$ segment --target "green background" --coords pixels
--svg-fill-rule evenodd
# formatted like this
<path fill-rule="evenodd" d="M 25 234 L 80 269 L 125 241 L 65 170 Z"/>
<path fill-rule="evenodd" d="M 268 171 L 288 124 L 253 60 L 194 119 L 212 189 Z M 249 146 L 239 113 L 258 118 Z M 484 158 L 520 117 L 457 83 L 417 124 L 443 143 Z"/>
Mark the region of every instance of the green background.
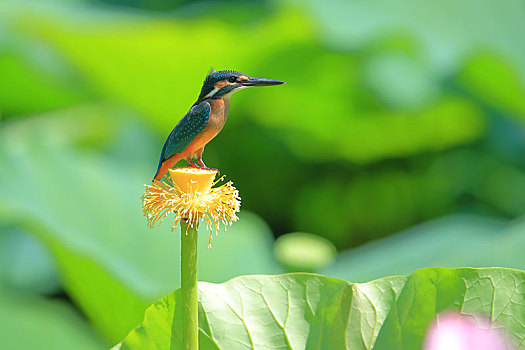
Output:
<path fill-rule="evenodd" d="M 0 325 L 0 335 L 15 349 L 45 344 L 56 349 L 75 344 L 89 349 L 116 344 L 141 321 L 146 307 L 179 287 L 179 240 L 166 223 L 152 230 L 146 227 L 139 199 L 155 170 L 162 145 L 170 130 L 194 103 L 209 68 L 238 70 L 250 75 L 287 81 L 284 86 L 245 90 L 233 97 L 228 121 L 221 134 L 208 145 L 203 159 L 233 181 L 242 196 L 241 220 L 215 239 L 211 250 L 206 249 L 207 233 L 201 233 L 199 280 L 220 283 L 236 276 L 297 271 L 317 272 L 356 283 L 391 275 L 409 274 L 422 267 L 499 266 L 525 269 L 525 223 L 520 220 L 525 210 L 525 4 L 519 0 L 490 1 L 342 0 L 209 1 L 117 0 L 83 1 L 4 1 L 0 3 Z"/>

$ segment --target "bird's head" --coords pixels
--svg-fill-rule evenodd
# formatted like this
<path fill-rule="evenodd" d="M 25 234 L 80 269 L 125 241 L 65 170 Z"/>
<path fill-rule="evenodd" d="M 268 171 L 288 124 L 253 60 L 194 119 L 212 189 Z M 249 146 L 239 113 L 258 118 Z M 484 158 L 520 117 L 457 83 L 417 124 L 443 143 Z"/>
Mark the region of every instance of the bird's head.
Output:
<path fill-rule="evenodd" d="M 278 85 L 286 83 L 284 81 L 275 80 L 262 78 L 252 77 L 240 72 L 228 70 L 216 71 L 212 69 L 205 79 L 198 101 L 201 101 L 205 99 L 211 99 L 228 98 L 234 93 L 240 90 L 248 87 Z"/>

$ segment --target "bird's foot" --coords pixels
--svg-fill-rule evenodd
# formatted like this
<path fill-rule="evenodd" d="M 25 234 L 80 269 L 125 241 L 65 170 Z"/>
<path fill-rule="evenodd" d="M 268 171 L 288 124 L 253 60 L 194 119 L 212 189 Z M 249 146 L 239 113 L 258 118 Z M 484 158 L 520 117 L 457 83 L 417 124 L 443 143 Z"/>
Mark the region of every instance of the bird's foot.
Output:
<path fill-rule="evenodd" d="M 214 171 L 218 173 L 216 174 L 220 176 L 220 172 L 219 170 L 215 168 L 211 168 L 206 166 L 202 167 L 198 167 L 201 169 L 207 170 L 210 171 Z"/>
<path fill-rule="evenodd" d="M 202 159 L 203 158 L 199 158 L 198 160 L 197 158 L 197 161 L 201 167 L 199 168 L 213 171 L 216 171 L 220 176 L 220 172 L 219 170 L 215 168 L 211 168 L 205 165 L 205 164 Z"/>
<path fill-rule="evenodd" d="M 218 169 L 214 168 L 207 167 L 203 162 L 202 160 L 198 160 L 198 161 L 200 165 L 201 166 L 197 165 L 194 161 L 190 162 L 188 160 L 188 164 L 189 162 L 191 168 L 201 169 L 205 170 L 216 171 L 219 176 L 220 176 L 220 172 Z"/>
<path fill-rule="evenodd" d="M 205 169 L 209 169 L 208 168 L 203 161 L 203 159 L 202 158 L 198 158 L 197 161 L 200 166 Z"/>

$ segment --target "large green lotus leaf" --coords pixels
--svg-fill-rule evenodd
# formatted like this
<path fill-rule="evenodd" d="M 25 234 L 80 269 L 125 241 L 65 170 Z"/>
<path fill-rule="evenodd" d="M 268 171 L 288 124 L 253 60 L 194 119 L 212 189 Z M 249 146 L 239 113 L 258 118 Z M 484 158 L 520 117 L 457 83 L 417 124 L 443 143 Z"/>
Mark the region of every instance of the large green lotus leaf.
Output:
<path fill-rule="evenodd" d="M 199 320 L 201 349 L 389 349 L 420 349 L 424 338 L 425 331 L 437 313 L 446 310 L 454 310 L 476 317 L 487 317 L 503 329 L 510 342 L 517 344 L 525 337 L 525 330 L 522 326 L 525 321 L 525 272 L 501 268 L 479 269 L 466 268 L 462 269 L 431 268 L 417 271 L 408 276 L 389 277 L 362 284 L 353 283 L 313 274 L 298 273 L 270 276 L 241 276 L 222 284 L 199 283 Z M 121 349 L 181 349 L 181 323 L 180 290 L 155 303 L 146 311 L 143 323 L 129 334 L 120 345 Z"/>
<path fill-rule="evenodd" d="M 69 306 L 63 302 L 46 300 L 41 298 L 13 294 L 4 290 L 0 290 L 0 335 L 3 349 L 54 349 L 58 350 L 67 349 L 91 350 L 102 349 L 105 344 L 79 315 Z"/>
<path fill-rule="evenodd" d="M 378 307 L 379 311 L 376 313 L 367 296 L 373 295 L 382 296 L 384 304 L 391 304 L 396 300 L 406 277 L 396 277 L 382 280 L 374 284 L 357 286 L 344 281 L 313 274 L 298 273 L 272 276 L 247 276 L 239 277 L 222 284 L 199 283 L 199 301 L 200 349 L 246 349 L 259 348 L 263 349 L 278 348 L 288 349 L 319 348 L 336 349 L 353 339 L 369 344 L 374 340 L 387 314 L 387 308 Z M 158 301 L 146 311 L 144 322 L 127 336 L 122 345 L 122 349 L 142 349 L 146 348 L 169 349 L 181 349 L 181 325 L 180 290 Z M 360 309 L 364 313 L 349 313 L 353 309 Z M 349 320 L 354 327 L 348 327 Z"/>
<path fill-rule="evenodd" d="M 524 282 L 525 275 L 524 271 L 500 268 L 473 269 L 469 268 L 455 269 L 433 268 L 420 270 L 410 275 L 399 297 L 393 305 L 379 333 L 374 349 L 417 349 L 421 348 L 424 333 L 430 323 L 437 313 L 446 310 L 455 310 L 467 315 L 477 317 L 482 316 L 495 323 L 497 328 L 501 327 L 502 332 L 511 346 L 508 348 L 524 349 L 525 330 L 523 326 L 525 319 L 525 297 Z"/>
<path fill-rule="evenodd" d="M 97 328 L 111 342 L 122 338 L 128 330 L 140 322 L 145 308 L 160 297 L 180 286 L 180 233 L 170 231 L 168 222 L 155 229 L 148 228 L 141 211 L 140 197 L 153 170 L 136 164 L 148 164 L 147 159 L 124 162 L 116 156 L 110 159 L 99 154 L 76 151 L 67 140 L 67 128 L 59 127 L 59 119 L 50 118 L 49 122 L 58 124 L 56 128 L 42 126 L 43 121 L 22 120 L 3 124 L 0 140 L 0 222 L 18 226 L 37 236 L 52 253 L 65 288 L 74 301 L 80 306 Z M 208 233 L 203 229 L 200 235 L 199 271 L 201 280 L 220 282 L 242 274 L 283 272 L 272 256 L 272 233 L 263 221 L 251 213 L 242 213 L 240 222 L 235 224 L 213 241 L 213 249 L 207 250 Z M 128 145 L 127 152 L 136 155 L 142 154 L 137 149 L 148 143 L 134 135 L 134 143 Z M 126 121 L 120 120 L 119 125 L 123 132 L 127 132 Z M 65 132 L 61 137 L 55 137 L 57 129 Z M 75 111 L 70 111 L 68 118 L 75 119 Z"/>

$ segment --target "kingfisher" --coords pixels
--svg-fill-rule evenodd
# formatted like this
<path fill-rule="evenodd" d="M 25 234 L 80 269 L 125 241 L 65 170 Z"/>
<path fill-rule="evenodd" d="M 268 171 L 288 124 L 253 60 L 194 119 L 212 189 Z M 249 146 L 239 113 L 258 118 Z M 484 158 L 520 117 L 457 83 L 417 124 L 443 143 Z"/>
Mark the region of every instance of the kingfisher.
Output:
<path fill-rule="evenodd" d="M 202 157 L 205 145 L 210 141 L 221 131 L 227 119 L 228 115 L 231 96 L 236 92 L 249 87 L 278 85 L 286 83 L 278 80 L 253 77 L 240 72 L 229 70 L 215 71 L 212 67 L 204 82 L 199 97 L 184 117 L 178 123 L 171 132 L 166 140 L 162 149 L 158 166 L 154 179 L 158 180 L 162 179 L 169 169 L 182 159 L 186 160 L 193 167 L 209 169 L 204 163 Z M 192 160 L 196 158 L 198 165 Z"/>

